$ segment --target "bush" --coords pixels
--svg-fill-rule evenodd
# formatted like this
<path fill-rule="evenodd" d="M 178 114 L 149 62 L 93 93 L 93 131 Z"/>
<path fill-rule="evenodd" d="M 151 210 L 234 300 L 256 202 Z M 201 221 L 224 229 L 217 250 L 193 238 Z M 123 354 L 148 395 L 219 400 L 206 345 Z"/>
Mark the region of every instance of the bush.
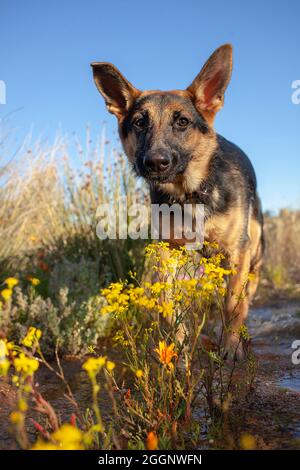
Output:
<path fill-rule="evenodd" d="M 103 301 L 99 295 L 90 296 L 85 300 L 70 300 L 68 288 L 60 288 L 57 295 L 56 301 L 52 301 L 50 297 L 46 299 L 36 293 L 32 286 L 25 293 L 17 286 L 11 299 L 3 305 L 0 311 L 0 326 L 7 336 L 17 342 L 21 341 L 29 327 L 33 325 L 43 331 L 43 335 L 41 343 L 44 353 L 48 356 L 53 356 L 57 344 L 62 354 L 67 354 L 80 356 L 86 354 L 91 348 L 96 346 L 100 338 L 108 334 L 109 325 L 108 316 L 102 316 L 99 314 Z"/>

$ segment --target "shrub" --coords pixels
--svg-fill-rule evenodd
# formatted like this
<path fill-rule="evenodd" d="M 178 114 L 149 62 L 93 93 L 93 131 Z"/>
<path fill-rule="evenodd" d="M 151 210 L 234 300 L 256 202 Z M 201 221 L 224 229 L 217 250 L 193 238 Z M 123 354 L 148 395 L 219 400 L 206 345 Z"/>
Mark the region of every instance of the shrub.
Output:
<path fill-rule="evenodd" d="M 33 325 L 43 331 L 43 335 L 41 345 L 46 356 L 53 356 L 57 344 L 62 354 L 67 354 L 80 356 L 86 354 L 90 348 L 96 346 L 100 338 L 108 334 L 109 323 L 107 316 L 100 316 L 99 314 L 103 301 L 99 295 L 89 296 L 85 300 L 77 301 L 69 299 L 69 293 L 67 288 L 60 288 L 55 302 L 49 298 L 45 299 L 36 293 L 34 287 L 30 287 L 27 292 L 22 292 L 21 287 L 16 287 L 13 296 L 0 308 L 0 327 L 12 340 L 19 342 L 24 336 L 28 328 Z"/>

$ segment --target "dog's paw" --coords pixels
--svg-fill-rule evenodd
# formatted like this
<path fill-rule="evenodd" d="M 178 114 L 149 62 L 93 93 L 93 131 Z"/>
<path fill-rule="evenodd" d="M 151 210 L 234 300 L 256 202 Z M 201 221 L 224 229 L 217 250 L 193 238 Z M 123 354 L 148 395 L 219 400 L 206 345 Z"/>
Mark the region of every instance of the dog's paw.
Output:
<path fill-rule="evenodd" d="M 241 361 L 246 358 L 245 357 L 245 352 L 243 343 L 238 335 L 237 335 L 233 333 L 229 333 L 225 338 L 224 344 L 223 355 L 224 359 L 228 359 L 232 361 Z"/>

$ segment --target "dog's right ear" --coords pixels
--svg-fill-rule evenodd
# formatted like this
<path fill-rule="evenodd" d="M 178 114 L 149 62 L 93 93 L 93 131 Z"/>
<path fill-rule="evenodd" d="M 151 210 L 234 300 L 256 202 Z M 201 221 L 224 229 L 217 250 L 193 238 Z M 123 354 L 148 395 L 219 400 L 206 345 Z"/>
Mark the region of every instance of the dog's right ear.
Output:
<path fill-rule="evenodd" d="M 135 99 L 142 93 L 134 87 L 119 71 L 113 64 L 102 62 L 95 62 L 91 64 L 93 70 L 93 74 L 96 86 L 104 99 L 109 112 L 117 116 L 119 120 L 127 114 Z"/>
<path fill-rule="evenodd" d="M 191 94 L 196 107 L 200 113 L 204 116 L 209 123 L 212 124 L 217 111 L 222 108 L 224 100 L 224 94 L 230 80 L 232 67 L 232 46 L 229 44 L 225 44 L 217 49 L 209 58 L 200 72 L 188 88 L 188 90 Z"/>

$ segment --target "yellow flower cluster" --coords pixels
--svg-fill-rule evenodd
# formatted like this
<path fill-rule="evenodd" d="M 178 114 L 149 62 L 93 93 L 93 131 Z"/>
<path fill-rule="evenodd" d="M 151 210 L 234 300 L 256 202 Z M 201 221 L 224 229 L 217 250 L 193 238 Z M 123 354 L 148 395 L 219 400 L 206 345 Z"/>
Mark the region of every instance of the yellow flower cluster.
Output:
<path fill-rule="evenodd" d="M 106 357 L 102 356 L 101 356 L 97 358 L 89 358 L 82 366 L 83 369 L 90 375 L 96 375 L 102 368 L 105 365 L 106 361 Z"/>
<path fill-rule="evenodd" d="M 107 360 L 107 356 L 100 356 L 96 358 L 91 357 L 87 359 L 82 366 L 83 369 L 87 372 L 90 377 L 94 377 L 99 373 L 101 369 L 105 366 L 108 371 L 110 372 L 115 368 L 115 364 L 113 361 Z"/>
<path fill-rule="evenodd" d="M 132 307 L 162 314 L 165 318 L 171 316 L 178 311 L 191 306 L 197 307 L 198 304 L 207 300 L 211 301 L 216 294 L 223 296 L 227 293 L 223 283 L 227 276 L 234 272 L 230 269 L 225 269 L 222 265 L 224 257 L 222 253 L 217 253 L 210 257 L 200 257 L 199 253 L 189 252 L 183 246 L 178 249 L 170 250 L 167 242 L 151 243 L 145 250 L 147 256 L 157 268 L 159 281 L 151 283 L 146 281 L 140 286 L 129 285 L 121 282 L 114 283 L 100 292 L 106 301 L 106 305 L 101 310 L 102 315 L 110 313 L 117 316 L 128 311 Z M 209 244 L 210 248 L 216 249 L 215 244 Z"/>
<path fill-rule="evenodd" d="M 149 310 L 154 310 L 157 304 L 157 300 L 148 295 L 146 291 L 146 283 L 144 287 L 137 287 L 131 286 L 133 285 L 128 286 L 128 291 L 127 291 L 129 298 L 129 303 L 134 306 L 138 308 Z"/>
<path fill-rule="evenodd" d="M 155 308 L 157 304 L 157 300 L 146 295 L 144 288 L 140 287 L 135 287 L 131 285 L 127 286 L 119 282 L 111 284 L 108 288 L 101 290 L 101 294 L 106 300 L 107 304 L 101 310 L 101 314 L 105 315 L 106 314 L 111 313 L 117 316 L 127 311 L 130 305 L 137 307 L 146 309 L 151 310 Z"/>
<path fill-rule="evenodd" d="M 4 284 L 7 286 L 1 292 L 1 296 L 6 303 L 11 297 L 13 293 L 13 288 L 17 285 L 19 281 L 16 278 L 12 277 L 7 277 L 9 278 L 5 279 Z"/>
<path fill-rule="evenodd" d="M 76 427 L 70 424 L 64 424 L 49 436 L 49 441 L 45 441 L 39 438 L 31 448 L 31 450 L 83 450 L 89 448 L 93 441 L 93 433 L 97 433 L 102 432 L 102 427 L 96 424 L 90 427 L 86 433 Z"/>
<path fill-rule="evenodd" d="M 246 341 L 250 341 L 251 337 L 249 333 L 248 329 L 246 325 L 241 325 L 238 331 L 240 338 Z"/>
<path fill-rule="evenodd" d="M 20 348 L 16 346 L 12 343 L 1 339 L 0 342 L 0 376 L 6 376 L 12 363 L 16 372 L 20 374 L 24 379 L 33 375 L 39 367 L 39 363 L 37 359 L 33 357 L 29 357 L 22 351 L 19 352 Z M 40 330 L 30 327 L 29 331 L 23 341 L 23 345 L 26 338 L 25 345 L 29 344 L 32 346 L 33 342 L 36 338 L 40 338 L 41 334 Z M 17 384 L 19 383 L 19 379 L 16 374 L 13 378 L 13 382 Z"/>
<path fill-rule="evenodd" d="M 104 315 L 109 313 L 120 314 L 126 311 L 128 307 L 129 299 L 129 295 L 123 292 L 124 288 L 124 284 L 121 282 L 116 282 L 118 283 L 113 283 L 107 288 L 101 290 L 101 295 L 107 299 L 107 305 L 101 309 L 101 313 Z"/>
<path fill-rule="evenodd" d="M 39 366 L 39 363 L 37 359 L 28 357 L 22 352 L 14 359 L 14 365 L 16 372 L 17 372 L 21 373 L 24 377 L 28 377 L 33 375 L 37 370 Z"/>
<path fill-rule="evenodd" d="M 145 249 L 145 253 L 146 259 L 150 260 L 154 270 L 159 272 L 162 276 L 163 275 L 175 274 L 180 267 L 185 266 L 189 259 L 189 253 L 185 246 L 180 246 L 178 249 L 170 250 L 169 243 L 165 242 L 156 242 L 148 245 Z"/>
<path fill-rule="evenodd" d="M 85 435 L 82 431 L 75 427 L 69 424 L 63 424 L 60 428 L 51 434 L 49 442 L 43 441 L 42 439 L 38 439 L 34 445 L 32 446 L 31 450 L 84 450 L 84 445 Z"/>
<path fill-rule="evenodd" d="M 9 352 L 8 347 L 6 340 L 2 340 L 1 338 L 0 343 L 0 376 L 6 376 L 8 372 L 10 365 L 10 363 L 8 359 Z"/>
<path fill-rule="evenodd" d="M 16 278 L 12 277 L 8 277 L 4 282 L 4 284 L 6 284 L 8 289 L 12 289 L 17 285 L 19 281 Z"/>
<path fill-rule="evenodd" d="M 30 276 L 29 275 L 28 279 L 32 285 L 33 287 L 34 285 L 34 287 L 39 285 L 40 284 L 40 280 L 37 278 Z"/>
<path fill-rule="evenodd" d="M 42 334 L 41 330 L 34 327 L 30 327 L 26 335 L 22 341 L 22 344 L 27 347 L 30 348 L 31 348 L 37 345 L 42 335 Z"/>
<path fill-rule="evenodd" d="M 172 301 L 168 302 L 162 301 L 161 305 L 158 306 L 158 310 L 163 316 L 164 317 L 171 317 L 174 311 L 174 304 Z"/>

